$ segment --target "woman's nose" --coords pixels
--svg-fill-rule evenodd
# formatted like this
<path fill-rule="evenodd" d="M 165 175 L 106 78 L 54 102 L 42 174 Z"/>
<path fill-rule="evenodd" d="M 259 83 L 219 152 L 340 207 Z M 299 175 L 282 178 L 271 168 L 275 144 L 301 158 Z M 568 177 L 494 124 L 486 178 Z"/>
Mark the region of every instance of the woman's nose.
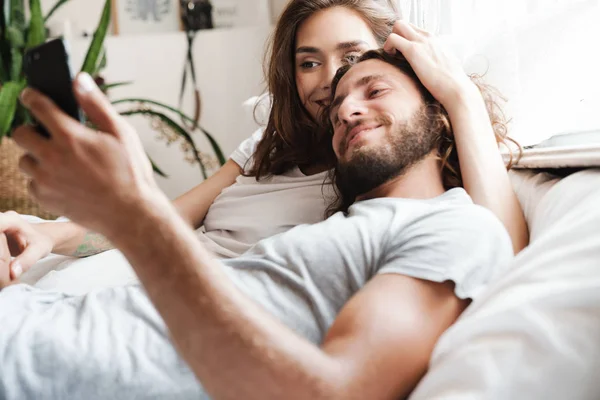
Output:
<path fill-rule="evenodd" d="M 325 67 L 323 70 L 322 81 L 321 87 L 326 90 L 330 90 L 331 88 L 331 84 L 338 70 L 341 66 L 342 65 L 337 63 L 329 62 Z"/>

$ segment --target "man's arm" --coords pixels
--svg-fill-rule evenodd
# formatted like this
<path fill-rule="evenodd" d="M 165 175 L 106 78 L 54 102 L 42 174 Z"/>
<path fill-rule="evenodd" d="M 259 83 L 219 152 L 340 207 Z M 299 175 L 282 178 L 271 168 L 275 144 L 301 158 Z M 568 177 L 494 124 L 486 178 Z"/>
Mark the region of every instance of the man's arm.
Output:
<path fill-rule="evenodd" d="M 434 344 L 443 331 L 455 320 L 467 304 L 454 296 L 452 285 L 428 282 L 396 274 L 385 274 L 376 277 L 344 307 L 320 348 L 300 337 L 252 302 L 231 283 L 219 264 L 196 240 L 191 230 L 168 205 L 147 202 L 142 213 L 135 219 L 146 223 L 136 227 L 137 231 L 124 232 L 131 224 L 112 229 L 111 239 L 127 256 L 168 327 L 177 348 L 209 393 L 218 399 L 308 399 L 396 399 L 409 393 L 424 373 Z M 150 234 L 146 224 L 153 226 L 160 235 Z M 176 259 L 178 268 L 164 268 Z M 143 241 L 130 239 L 144 236 Z"/>
<path fill-rule="evenodd" d="M 173 204 L 183 219 L 191 226 L 196 229 L 200 226 L 211 204 L 223 189 L 233 184 L 241 172 L 241 168 L 232 160 L 228 160 L 216 173 L 203 182 L 173 201 Z M 54 244 L 53 253 L 77 257 L 87 257 L 113 248 L 110 242 L 102 235 L 88 230 L 76 224 L 69 222 L 63 223 L 44 223 L 36 225 L 37 230 L 51 238 Z"/>

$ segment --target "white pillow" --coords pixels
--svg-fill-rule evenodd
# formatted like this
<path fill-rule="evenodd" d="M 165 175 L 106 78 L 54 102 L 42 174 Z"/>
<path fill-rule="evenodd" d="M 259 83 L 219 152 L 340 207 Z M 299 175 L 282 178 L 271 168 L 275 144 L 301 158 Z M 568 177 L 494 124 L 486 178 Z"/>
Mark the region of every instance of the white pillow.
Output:
<path fill-rule="evenodd" d="M 435 348 L 428 372 L 410 399 L 562 399 L 596 399 L 600 398 L 600 321 L 600 170 L 589 170 L 577 173 L 561 180 L 550 187 L 536 205 L 531 221 L 534 238 L 531 245 L 517 256 L 505 276 L 492 285 L 484 295 L 473 302 L 455 324 L 440 339 Z"/>
<path fill-rule="evenodd" d="M 536 239 L 539 231 L 538 226 L 544 225 L 545 216 L 544 207 L 539 207 L 539 204 L 553 186 L 560 181 L 559 177 L 546 173 L 542 173 L 529 170 L 510 170 L 509 175 L 514 190 L 518 198 L 524 213 L 530 232 L 530 242 Z"/>

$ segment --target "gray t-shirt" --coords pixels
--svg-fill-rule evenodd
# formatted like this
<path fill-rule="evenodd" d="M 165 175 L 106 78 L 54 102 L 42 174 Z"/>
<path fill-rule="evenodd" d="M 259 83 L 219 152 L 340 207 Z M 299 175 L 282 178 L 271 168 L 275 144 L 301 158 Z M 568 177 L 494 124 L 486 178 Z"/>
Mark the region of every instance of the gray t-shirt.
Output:
<path fill-rule="evenodd" d="M 513 254 L 510 238 L 500 221 L 489 211 L 474 204 L 464 190 L 456 188 L 436 198 L 425 200 L 393 198 L 380 198 L 359 202 L 350 207 L 348 215 L 339 213 L 318 224 L 298 226 L 286 232 L 262 241 L 238 258 L 223 261 L 237 286 L 284 323 L 315 343 L 320 343 L 328 329 L 345 303 L 377 274 L 395 273 L 437 282 L 454 281 L 456 295 L 461 298 L 475 298 L 502 269 L 507 266 Z"/>
<path fill-rule="evenodd" d="M 338 214 L 319 224 L 301 226 L 261 242 L 237 259 L 223 261 L 225 268 L 238 287 L 284 323 L 314 343 L 320 343 L 342 306 L 376 274 L 397 273 L 435 281 L 453 280 L 456 284 L 456 295 L 462 298 L 476 297 L 507 264 L 512 255 L 510 240 L 502 225 L 490 212 L 473 204 L 462 189 L 454 189 L 432 200 L 414 200 L 390 198 L 373 199 L 352 205 L 348 216 Z M 73 398 L 90 400 L 114 398 L 157 399 L 206 399 L 210 398 L 172 345 L 164 322 L 142 289 L 136 285 L 94 291 L 84 296 L 73 296 L 40 290 L 26 285 L 14 285 L 0 291 L 0 399 Z"/>

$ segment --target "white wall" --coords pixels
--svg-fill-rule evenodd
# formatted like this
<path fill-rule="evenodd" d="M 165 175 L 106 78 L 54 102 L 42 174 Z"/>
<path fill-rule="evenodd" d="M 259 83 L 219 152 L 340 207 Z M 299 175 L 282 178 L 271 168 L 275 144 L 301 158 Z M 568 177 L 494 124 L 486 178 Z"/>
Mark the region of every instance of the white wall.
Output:
<path fill-rule="evenodd" d="M 252 116 L 241 107 L 246 98 L 262 93 L 262 58 L 265 40 L 270 32 L 269 27 L 248 27 L 246 28 L 220 29 L 199 32 L 193 50 L 203 105 L 201 124 L 216 137 L 226 156 L 244 139 L 256 129 Z M 132 85 L 115 89 L 110 93 L 113 100 L 126 97 L 145 97 L 177 106 L 181 78 L 187 43 L 183 32 L 175 32 L 167 34 L 116 36 L 106 38 L 108 65 L 104 74 L 108 81 L 134 81 Z M 200 183 L 202 179 L 199 169 L 186 163 L 177 145 L 168 147 L 158 139 L 144 118 L 132 118 L 150 156 L 169 175 L 169 179 L 157 178 L 162 189 L 172 198 Z M 102 11 L 103 0 L 71 0 L 53 19 L 55 23 L 68 19 L 72 20 L 73 32 L 77 32 L 76 27 L 89 27 L 92 32 Z M 71 44 L 72 50 L 72 62 L 75 70 L 80 69 L 89 41 L 85 39 L 73 39 Z M 198 132 L 195 137 L 201 150 L 209 151 L 209 147 Z M 191 92 L 182 107 L 188 114 L 192 114 Z M 55 0 L 42 0 L 43 8 L 47 11 Z"/>
<path fill-rule="evenodd" d="M 290 0 L 271 0 L 271 13 L 273 21 L 276 21 L 278 17 L 281 13 Z"/>

